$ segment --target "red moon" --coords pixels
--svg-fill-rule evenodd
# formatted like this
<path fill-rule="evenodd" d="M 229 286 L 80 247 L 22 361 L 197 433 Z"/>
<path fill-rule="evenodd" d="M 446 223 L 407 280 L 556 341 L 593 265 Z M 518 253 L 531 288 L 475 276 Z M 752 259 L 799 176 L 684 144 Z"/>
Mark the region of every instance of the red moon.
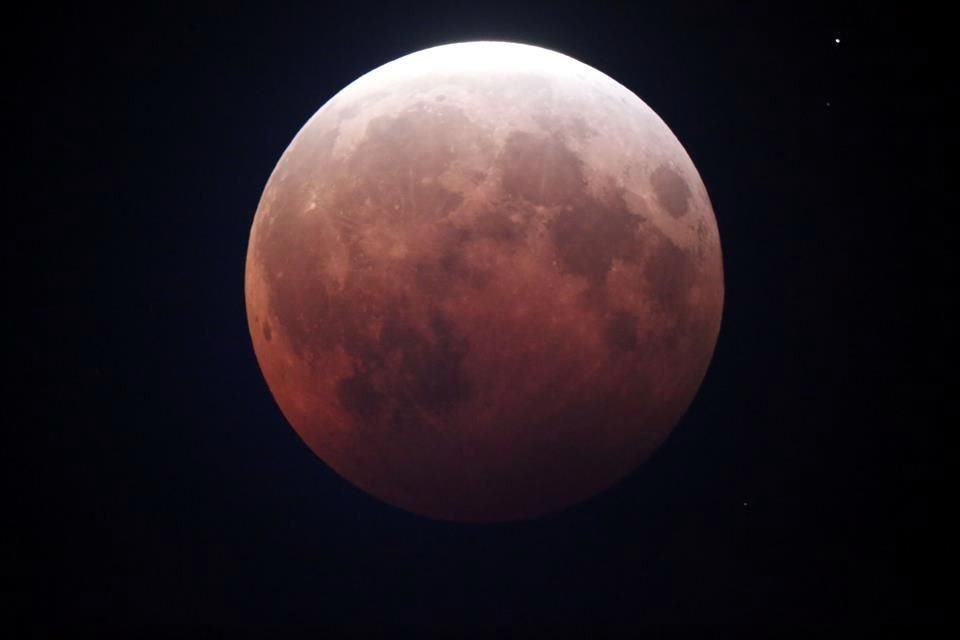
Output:
<path fill-rule="evenodd" d="M 582 502 L 621 481 L 654 452 L 686 412 L 709 367 L 720 328 L 724 292 L 721 247 L 713 209 L 697 169 L 669 127 L 631 91 L 604 74 L 563 54 L 527 45 L 497 42 L 469 42 L 425 49 L 381 66 L 348 85 L 314 114 L 286 148 L 264 189 L 251 229 L 245 271 L 246 310 L 255 353 L 270 390 L 288 421 L 316 455 L 349 482 L 387 503 L 424 516 L 454 521 L 491 522 L 530 518 Z"/>

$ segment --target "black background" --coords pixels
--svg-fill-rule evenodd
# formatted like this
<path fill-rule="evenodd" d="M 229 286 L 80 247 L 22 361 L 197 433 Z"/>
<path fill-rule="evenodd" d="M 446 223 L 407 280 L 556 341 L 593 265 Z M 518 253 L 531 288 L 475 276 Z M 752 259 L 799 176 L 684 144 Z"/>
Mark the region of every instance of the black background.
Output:
<path fill-rule="evenodd" d="M 8 319 L 13 321 L 7 425 L 18 446 L 7 449 L 9 603 L 23 622 L 304 622 L 350 629 L 575 624 L 625 627 L 649 622 L 932 621 L 940 619 L 939 436 L 947 420 L 936 408 L 947 384 L 938 366 L 945 344 L 923 349 L 912 337 L 932 335 L 946 323 L 948 234 L 934 229 L 949 214 L 940 112 L 936 14 L 869 4 L 709 3 L 515 4 L 313 4 L 290 10 L 258 8 L 40 9 L 7 25 L 25 44 L 12 47 L 6 93 L 15 110 L 8 132 L 24 147 L 11 174 L 7 238 Z M 616 78 L 654 108 L 681 139 L 700 171 L 715 206 L 724 250 L 727 293 L 723 326 L 712 367 L 690 411 L 655 457 L 620 486 L 585 504 L 539 520 L 495 526 L 460 525 L 423 519 L 382 504 L 353 488 L 321 463 L 285 423 L 259 372 L 246 328 L 242 271 L 250 225 L 265 181 L 286 145 L 310 115 L 339 89 L 374 67 L 426 46 L 471 39 L 515 40 L 562 51 Z"/>

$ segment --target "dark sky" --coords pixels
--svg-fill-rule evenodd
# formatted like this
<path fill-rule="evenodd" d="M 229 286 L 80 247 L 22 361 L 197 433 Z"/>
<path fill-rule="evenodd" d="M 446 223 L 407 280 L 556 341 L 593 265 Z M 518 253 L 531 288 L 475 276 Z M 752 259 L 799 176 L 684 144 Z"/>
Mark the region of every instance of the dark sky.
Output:
<path fill-rule="evenodd" d="M 32 44 L 16 50 L 5 93 L 15 112 L 7 130 L 23 147 L 9 187 L 15 195 L 5 253 L 12 282 L 6 307 L 17 334 L 9 353 L 13 407 L 5 420 L 17 446 L 8 449 L 10 588 L 5 600 L 23 622 L 172 622 L 241 624 L 293 621 L 352 628 L 573 625 L 626 627 L 650 622 L 927 621 L 940 619 L 940 434 L 947 419 L 936 408 L 946 389 L 937 349 L 921 349 L 911 335 L 933 335 L 945 322 L 947 234 L 932 230 L 949 212 L 939 117 L 942 107 L 933 41 L 942 16 L 887 12 L 880 4 L 732 3 L 503 4 L 385 5 L 310 3 L 300 10 L 172 8 L 115 13 L 80 7 L 40 11 L 7 24 Z M 459 525 L 423 519 L 384 505 L 353 488 L 321 463 L 287 425 L 265 386 L 247 332 L 242 286 L 246 241 L 262 188 L 279 156 L 308 117 L 345 84 L 381 64 L 427 46 L 472 39 L 516 40 L 561 51 L 603 71 L 631 89 L 662 116 L 692 156 L 713 200 L 724 250 L 727 299 L 715 360 L 690 411 L 655 457 L 617 488 L 571 510 L 528 522 L 495 526 Z"/>

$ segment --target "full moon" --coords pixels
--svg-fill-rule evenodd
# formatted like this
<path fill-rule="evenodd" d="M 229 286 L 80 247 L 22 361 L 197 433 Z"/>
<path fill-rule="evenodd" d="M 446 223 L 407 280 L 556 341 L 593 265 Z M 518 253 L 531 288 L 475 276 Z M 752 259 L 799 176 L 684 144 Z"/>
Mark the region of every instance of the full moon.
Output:
<path fill-rule="evenodd" d="M 583 502 L 620 482 L 654 453 L 687 411 L 709 367 L 720 328 L 724 291 L 721 247 L 714 211 L 696 167 L 670 128 L 635 94 L 602 72 L 560 53 L 528 45 L 498 42 L 469 42 L 427 48 L 382 65 L 346 86 L 313 115 L 291 141 L 268 179 L 251 227 L 245 267 L 246 312 L 254 350 L 267 385 L 288 422 L 318 457 L 353 485 L 387 503 L 427 517 L 455 521 L 492 522 L 531 518 Z"/>

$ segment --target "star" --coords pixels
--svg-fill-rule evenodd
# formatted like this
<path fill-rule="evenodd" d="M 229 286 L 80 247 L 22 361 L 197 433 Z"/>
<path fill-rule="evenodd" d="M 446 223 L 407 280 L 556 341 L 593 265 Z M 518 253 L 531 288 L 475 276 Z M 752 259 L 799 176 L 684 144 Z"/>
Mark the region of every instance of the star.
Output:
<path fill-rule="evenodd" d="M 841 40 L 839 37 L 835 37 L 834 39 L 834 43 L 838 45 L 840 44 Z"/>

